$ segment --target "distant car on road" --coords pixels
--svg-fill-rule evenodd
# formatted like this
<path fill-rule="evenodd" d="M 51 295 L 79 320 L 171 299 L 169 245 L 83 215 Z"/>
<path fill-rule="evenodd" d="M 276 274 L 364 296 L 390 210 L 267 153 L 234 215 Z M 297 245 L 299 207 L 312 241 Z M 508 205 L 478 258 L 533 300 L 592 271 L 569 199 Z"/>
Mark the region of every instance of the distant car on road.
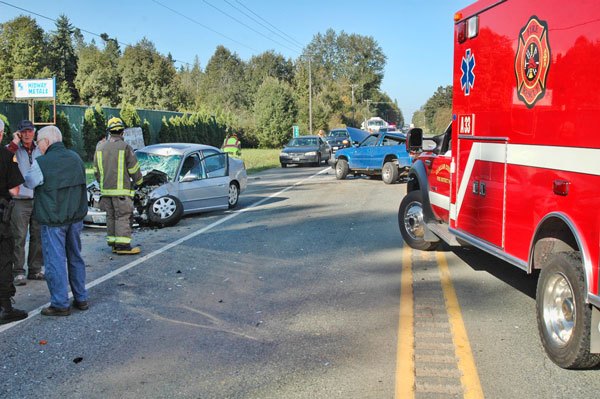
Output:
<path fill-rule="evenodd" d="M 318 167 L 324 161 L 326 162 L 330 160 L 331 154 L 331 148 L 327 142 L 317 135 L 307 136 L 309 135 L 292 138 L 283 149 L 280 154 L 280 163 L 282 168 L 286 167 L 290 164 L 311 164 Z"/>
<path fill-rule="evenodd" d="M 351 146 L 351 139 L 347 129 L 345 128 L 338 128 L 330 131 L 329 132 L 325 139 L 331 147 L 333 155 L 338 149 L 345 148 Z"/>
<path fill-rule="evenodd" d="M 171 226 L 176 224 L 184 214 L 232 208 L 237 205 L 240 193 L 247 187 L 247 174 L 243 161 L 229 156 L 217 148 L 208 145 L 181 143 L 148 145 L 135 153 L 144 177 L 143 183 L 136 190 L 134 198 L 134 216 L 137 222 L 145 222 L 161 226 Z M 100 193 L 98 182 L 93 182 L 88 187 L 88 213 L 84 220 L 86 225 L 106 225 L 106 213 L 98 208 Z"/>
<path fill-rule="evenodd" d="M 391 133 L 383 132 L 369 135 L 359 145 L 339 150 L 335 153 L 335 167 L 336 177 L 338 180 L 345 179 L 349 173 L 371 175 L 381 175 L 384 183 L 389 184 L 397 182 L 408 170 L 412 163 L 412 159 L 406 148 L 406 136 L 402 133 Z"/>

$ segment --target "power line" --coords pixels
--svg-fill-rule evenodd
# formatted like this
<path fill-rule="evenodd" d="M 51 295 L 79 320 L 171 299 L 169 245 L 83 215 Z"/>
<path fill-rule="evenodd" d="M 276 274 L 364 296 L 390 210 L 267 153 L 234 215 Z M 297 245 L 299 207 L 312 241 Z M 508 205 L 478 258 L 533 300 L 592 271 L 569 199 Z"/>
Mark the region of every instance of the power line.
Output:
<path fill-rule="evenodd" d="M 269 31 L 275 35 L 277 35 L 288 43 L 302 50 L 302 46 L 299 45 L 295 43 L 279 33 L 273 30 L 263 23 L 239 8 L 237 7 L 229 1 L 228 0 L 224 0 L 224 1 L 239 12 L 241 13 L 253 21 Z"/>
<path fill-rule="evenodd" d="M 240 45 L 253 51 L 258 52 L 257 50 L 240 42 L 205 25 L 186 15 L 181 13 L 174 9 L 167 6 L 156 0 L 152 0 L 157 4 L 184 18 L 210 31 L 231 41 Z"/>
<path fill-rule="evenodd" d="M 303 44 L 298 41 L 283 31 L 276 27 L 267 20 L 263 18 L 259 15 L 250 9 L 238 0 L 235 1 L 251 13 L 269 25 L 273 28 L 281 33 L 287 37 L 293 42 L 300 47 L 303 48 Z"/>
<path fill-rule="evenodd" d="M 288 46 L 277 41 L 273 39 L 259 31 L 253 28 L 247 24 L 224 11 L 210 3 L 206 0 L 203 0 L 203 2 L 220 12 L 230 18 L 242 25 L 256 33 L 277 44 L 288 49 L 297 53 L 298 51 L 289 47 Z"/>
<path fill-rule="evenodd" d="M 0 3 L 14 8 L 22 11 L 56 23 L 59 22 L 55 19 L 35 12 L 9 3 L 5 1 L 0 1 Z M 103 35 L 75 26 L 74 27 L 78 29 L 82 32 L 98 37 L 104 40 Z M 115 39 L 109 39 L 113 40 L 120 45 L 125 46 L 131 46 L 131 44 L 119 41 Z M 178 60 L 173 58 L 173 61 L 188 65 L 192 65 L 192 64 L 184 61 Z"/>

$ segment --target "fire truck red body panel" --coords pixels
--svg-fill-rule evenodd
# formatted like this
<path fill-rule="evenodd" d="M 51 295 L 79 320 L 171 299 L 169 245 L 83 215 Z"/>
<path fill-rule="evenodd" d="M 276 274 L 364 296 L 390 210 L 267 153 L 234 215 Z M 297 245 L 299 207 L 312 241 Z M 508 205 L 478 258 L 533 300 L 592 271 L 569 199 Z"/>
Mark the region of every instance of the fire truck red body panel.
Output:
<path fill-rule="evenodd" d="M 465 234 L 496 249 L 524 269 L 531 269 L 536 233 L 547 217 L 558 216 L 570 226 L 580 246 L 586 269 L 588 292 L 598 296 L 598 276 L 600 211 L 600 136 L 598 121 L 600 117 L 600 6 L 594 1 L 578 1 L 576 6 L 568 7 L 560 0 L 500 1 L 480 1 L 460 11 L 461 22 L 476 15 L 478 24 L 476 35 L 459 43 L 460 21 L 456 24 L 454 62 L 452 142 L 451 154 L 440 154 L 427 160 L 430 203 L 435 216 L 449 224 L 451 231 Z"/>
<path fill-rule="evenodd" d="M 536 296 L 538 328 L 545 350 L 555 363 L 564 368 L 585 368 L 600 364 L 600 302 L 599 283 L 600 239 L 600 4 L 595 0 L 573 0 L 568 4 L 561 0 L 481 0 L 455 14 L 453 74 L 453 120 L 445 134 L 431 138 L 436 144 L 435 149 L 420 153 L 408 174 L 407 194 L 401 201 L 398 217 L 400 231 L 406 243 L 416 249 L 433 250 L 442 239 L 453 245 L 472 244 L 531 273 L 541 268 Z M 408 134 L 407 146 L 416 151 L 422 150 L 422 132 L 418 128 Z"/>

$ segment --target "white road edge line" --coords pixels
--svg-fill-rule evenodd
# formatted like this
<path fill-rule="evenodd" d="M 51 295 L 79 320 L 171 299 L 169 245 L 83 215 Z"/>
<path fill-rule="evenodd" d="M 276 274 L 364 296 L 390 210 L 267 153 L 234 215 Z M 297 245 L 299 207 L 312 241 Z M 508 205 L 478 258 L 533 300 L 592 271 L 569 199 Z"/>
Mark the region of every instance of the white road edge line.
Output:
<path fill-rule="evenodd" d="M 90 289 L 140 264 L 166 251 L 214 228 L 237 216 L 265 203 L 267 201 L 300 185 L 314 177 L 329 171 L 332 167 L 328 167 L 279 191 L 269 196 L 258 201 L 243 209 L 234 212 L 201 229 L 187 235 L 150 253 L 135 260 L 87 284 L 85 288 Z M 10 323 L 0 326 L 0 333 L 1 333 L 32 318 L 40 313 L 43 308 L 50 305 L 49 302 L 29 312 L 27 318 L 22 320 Z M 72 298 L 72 293 L 69 293 L 69 299 Z"/>

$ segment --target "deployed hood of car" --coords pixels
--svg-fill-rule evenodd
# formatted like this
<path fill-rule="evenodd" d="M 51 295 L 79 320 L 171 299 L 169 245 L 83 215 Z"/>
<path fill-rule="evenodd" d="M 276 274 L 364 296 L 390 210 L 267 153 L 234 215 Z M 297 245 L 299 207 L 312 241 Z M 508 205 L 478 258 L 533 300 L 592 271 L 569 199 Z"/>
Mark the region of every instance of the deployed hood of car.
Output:
<path fill-rule="evenodd" d="M 354 143 L 355 142 L 360 143 L 370 134 L 367 132 L 356 128 L 350 127 L 346 128 L 350 136 L 352 142 Z"/>

